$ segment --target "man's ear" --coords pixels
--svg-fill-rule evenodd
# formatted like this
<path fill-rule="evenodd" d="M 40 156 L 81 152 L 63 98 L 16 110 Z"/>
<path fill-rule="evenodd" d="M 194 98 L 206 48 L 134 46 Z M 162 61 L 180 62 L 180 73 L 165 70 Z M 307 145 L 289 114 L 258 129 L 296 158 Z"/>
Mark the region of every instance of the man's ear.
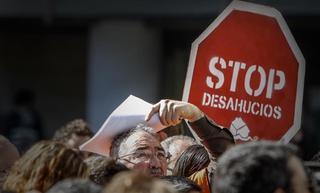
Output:
<path fill-rule="evenodd" d="M 276 193 L 285 193 L 285 192 L 282 188 L 278 188 L 273 192 Z"/>

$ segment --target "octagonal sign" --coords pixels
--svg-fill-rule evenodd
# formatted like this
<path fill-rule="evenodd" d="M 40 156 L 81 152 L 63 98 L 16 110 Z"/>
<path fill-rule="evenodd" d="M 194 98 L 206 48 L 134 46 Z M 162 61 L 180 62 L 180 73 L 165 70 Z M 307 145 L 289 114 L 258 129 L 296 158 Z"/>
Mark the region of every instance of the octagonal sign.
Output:
<path fill-rule="evenodd" d="M 243 142 L 258 139 L 281 140 L 287 144 L 300 128 L 305 68 L 305 60 L 281 14 L 273 8 L 240 1 L 233 1 L 203 33 L 193 42 L 190 57 L 187 75 L 184 88 L 183 99 L 196 105 L 219 125 L 229 128 L 235 139 L 239 142 Z"/>

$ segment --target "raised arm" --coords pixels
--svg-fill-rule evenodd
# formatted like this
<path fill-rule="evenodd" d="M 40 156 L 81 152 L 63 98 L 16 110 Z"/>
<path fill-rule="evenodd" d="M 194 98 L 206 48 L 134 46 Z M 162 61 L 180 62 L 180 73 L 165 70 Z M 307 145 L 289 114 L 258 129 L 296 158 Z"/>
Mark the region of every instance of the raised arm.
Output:
<path fill-rule="evenodd" d="M 161 101 L 154 105 L 150 112 L 146 116 L 146 122 L 150 119 L 153 114 L 159 113 L 160 120 L 164 126 L 172 126 L 180 123 L 183 118 L 188 122 L 192 129 L 198 136 L 200 138 L 201 142 L 209 151 L 213 156 L 217 157 L 221 155 L 228 147 L 234 144 L 234 140 L 232 135 L 228 129 L 220 127 L 211 120 L 207 118 L 201 110 L 196 106 L 190 103 L 166 99 Z"/>

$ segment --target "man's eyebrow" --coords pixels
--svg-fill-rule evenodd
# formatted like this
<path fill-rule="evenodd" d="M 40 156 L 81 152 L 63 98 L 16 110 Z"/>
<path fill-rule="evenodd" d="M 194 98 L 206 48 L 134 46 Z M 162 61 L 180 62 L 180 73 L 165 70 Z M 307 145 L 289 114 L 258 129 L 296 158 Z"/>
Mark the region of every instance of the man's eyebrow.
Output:
<path fill-rule="evenodd" d="M 136 150 L 140 150 L 138 151 L 149 149 L 151 148 L 147 146 L 142 146 L 135 149 Z"/>
<path fill-rule="evenodd" d="M 137 150 L 140 151 L 150 149 L 150 147 L 148 146 L 143 146 L 136 148 L 136 152 Z M 157 151 L 163 151 L 164 153 L 164 149 L 161 147 L 155 147 Z"/>

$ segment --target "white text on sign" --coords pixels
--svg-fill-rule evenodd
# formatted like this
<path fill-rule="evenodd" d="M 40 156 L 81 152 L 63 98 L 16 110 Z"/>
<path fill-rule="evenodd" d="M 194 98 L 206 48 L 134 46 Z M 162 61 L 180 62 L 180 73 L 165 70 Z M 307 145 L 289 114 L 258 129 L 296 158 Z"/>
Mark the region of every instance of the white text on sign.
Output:
<path fill-rule="evenodd" d="M 224 96 L 223 95 L 211 94 L 205 92 L 203 93 L 202 104 L 204 106 L 209 106 L 215 108 L 233 111 L 236 111 L 242 113 L 269 118 L 280 119 L 282 115 L 281 112 L 282 110 L 280 106 L 273 106 L 269 104 L 265 104 L 254 101 L 250 101 L 242 99 Z"/>
<path fill-rule="evenodd" d="M 281 90 L 284 86 L 286 81 L 284 72 L 280 70 L 270 69 L 267 75 L 266 72 L 262 66 L 255 65 L 251 65 L 247 70 L 246 68 L 246 64 L 242 62 L 229 60 L 227 66 L 227 62 L 222 58 L 217 56 L 210 59 L 209 68 L 210 73 L 218 79 L 218 80 L 215 84 L 211 76 L 207 76 L 206 81 L 207 86 L 210 88 L 218 89 L 222 87 L 224 83 L 224 79 L 225 79 L 223 71 L 220 70 L 215 66 L 220 65 L 220 69 L 225 69 L 228 67 L 233 68 L 233 72 L 230 87 L 230 92 L 236 92 L 238 80 L 238 76 L 241 70 L 245 71 L 244 87 L 247 94 L 251 96 L 260 96 L 262 92 L 263 92 L 265 88 L 267 89 L 266 94 L 266 98 L 270 99 L 274 90 Z M 253 73 L 257 71 L 260 76 L 260 80 L 258 88 L 255 89 L 251 88 L 250 81 L 251 83 Z M 275 81 L 276 77 L 278 77 L 279 82 L 275 83 Z"/>
<path fill-rule="evenodd" d="M 237 92 L 238 78 L 239 73 L 244 73 L 244 87 L 247 94 L 251 96 L 257 97 L 261 95 L 266 88 L 266 98 L 271 99 L 274 91 L 280 90 L 284 88 L 286 81 L 285 74 L 282 70 L 270 69 L 266 74 L 266 70 L 262 66 L 256 65 L 252 65 L 247 68 L 246 63 L 235 61 L 229 60 L 227 66 L 227 62 L 222 58 L 217 56 L 212 58 L 209 63 L 209 69 L 210 75 L 206 77 L 206 85 L 211 89 L 219 89 L 223 87 L 225 82 L 225 78 L 223 70 L 227 68 L 232 68 L 231 84 L 228 85 L 231 92 Z M 282 116 L 281 112 L 282 110 L 280 106 L 273 106 L 270 104 L 265 104 L 260 102 L 231 97 L 203 92 L 202 105 L 220 109 L 235 111 L 242 113 L 250 114 L 263 117 L 269 118 L 280 119 Z M 251 83 L 254 71 L 259 74 L 259 83 L 257 88 L 252 88 L 250 83 Z M 217 81 L 213 82 L 213 77 L 215 77 Z M 218 64 L 219 66 L 221 70 L 220 71 L 217 67 Z"/>

